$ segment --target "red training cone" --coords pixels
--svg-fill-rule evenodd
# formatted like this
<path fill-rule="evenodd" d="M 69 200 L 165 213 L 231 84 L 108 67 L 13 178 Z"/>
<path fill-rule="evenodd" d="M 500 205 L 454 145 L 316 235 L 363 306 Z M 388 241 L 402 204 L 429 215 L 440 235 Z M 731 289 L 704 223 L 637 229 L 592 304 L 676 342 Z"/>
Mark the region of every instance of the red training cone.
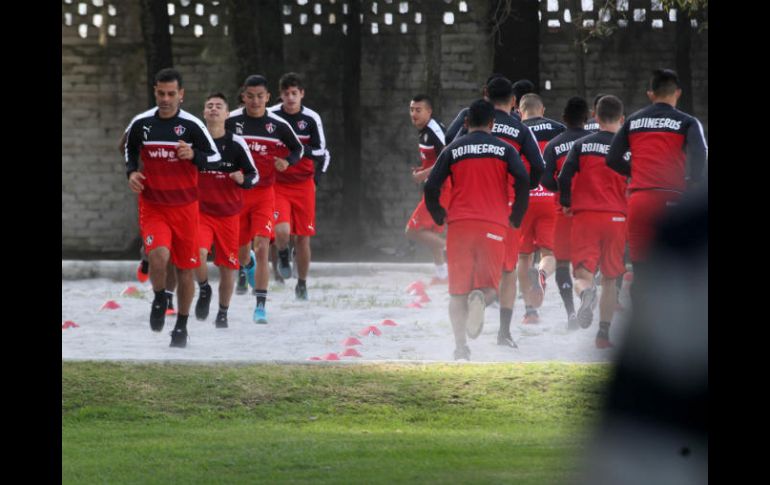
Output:
<path fill-rule="evenodd" d="M 371 334 L 378 336 L 382 333 L 377 326 L 372 325 L 365 328 L 360 332 L 359 333 L 360 335 L 365 336 Z"/>
<path fill-rule="evenodd" d="M 426 303 L 431 301 L 430 297 L 426 294 L 425 293 L 418 295 L 418 296 L 415 300 L 415 302 L 420 303 Z"/>
<path fill-rule="evenodd" d="M 306 360 L 313 361 L 318 361 L 322 360 L 321 358 L 317 356 L 314 356 L 309 358 Z"/>
<path fill-rule="evenodd" d="M 121 296 L 127 296 L 131 297 L 134 296 L 138 296 L 142 293 L 134 286 L 128 286 L 121 292 Z"/>
<path fill-rule="evenodd" d="M 381 321 L 381 325 L 388 326 L 397 326 L 397 324 L 395 321 L 388 319 Z"/>
<path fill-rule="evenodd" d="M 362 355 L 354 348 L 347 348 L 341 355 L 349 357 L 362 357 Z"/>
<path fill-rule="evenodd" d="M 100 309 L 100 310 L 109 309 L 116 309 L 121 308 L 119 304 L 113 300 L 108 300 L 110 301 L 105 302 Z"/>
<path fill-rule="evenodd" d="M 328 353 L 330 354 L 326 354 L 323 358 L 323 360 L 330 361 L 336 361 L 340 360 L 339 356 L 335 353 Z"/>
<path fill-rule="evenodd" d="M 62 329 L 75 328 L 79 327 L 79 325 L 72 321 L 65 321 L 63 325 L 62 323 Z"/>
<path fill-rule="evenodd" d="M 362 345 L 362 342 L 358 339 L 354 337 L 348 337 L 343 343 L 343 345 L 347 347 L 347 346 Z"/>
<path fill-rule="evenodd" d="M 425 293 L 425 285 L 420 279 L 411 283 L 406 289 L 407 293 L 414 295 L 417 295 Z"/>

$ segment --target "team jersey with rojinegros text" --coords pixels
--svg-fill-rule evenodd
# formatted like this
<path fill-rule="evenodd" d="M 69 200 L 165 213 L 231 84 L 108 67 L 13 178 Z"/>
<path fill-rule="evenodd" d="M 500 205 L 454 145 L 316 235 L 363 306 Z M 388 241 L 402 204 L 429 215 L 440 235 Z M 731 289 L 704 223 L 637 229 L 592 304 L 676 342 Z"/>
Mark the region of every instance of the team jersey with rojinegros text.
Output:
<path fill-rule="evenodd" d="M 201 120 L 181 109 L 171 118 L 160 118 L 157 107 L 133 117 L 126 130 L 125 160 L 127 176 L 140 169 L 138 162 L 142 162 L 142 173 L 146 178 L 142 182 L 144 189 L 140 194 L 141 200 L 160 205 L 175 206 L 185 205 L 198 200 L 198 171 L 218 167 L 221 158 L 210 135 Z M 194 156 L 192 160 L 179 159 L 176 153 L 181 140 L 192 146 Z"/>
<path fill-rule="evenodd" d="M 613 212 L 625 214 L 627 209 L 627 199 L 626 195 L 627 185 L 626 178 L 609 168 L 606 163 L 606 156 L 609 151 L 613 133 L 606 131 L 601 131 L 576 140 L 564 164 L 558 179 L 560 194 L 559 202 L 564 207 L 571 207 L 573 213 L 584 211 Z"/>
<path fill-rule="evenodd" d="M 701 124 L 697 119 L 665 103 L 655 103 L 629 116 L 619 131 L 614 136 L 607 159 L 607 165 L 622 175 L 631 177 L 629 190 L 664 190 L 682 192 L 686 189 L 688 181 L 697 182 L 702 178 L 707 159 L 707 145 Z M 628 149 L 631 153 L 630 162 L 623 158 Z"/>
<path fill-rule="evenodd" d="M 582 128 L 578 129 L 568 129 L 551 140 L 545 147 L 543 156 L 545 163 L 545 171 L 542 178 L 541 183 L 545 188 L 555 193 L 554 200 L 557 205 L 557 210 L 561 210 L 558 198 L 558 185 L 556 180 L 575 141 L 590 134 L 590 132 Z"/>

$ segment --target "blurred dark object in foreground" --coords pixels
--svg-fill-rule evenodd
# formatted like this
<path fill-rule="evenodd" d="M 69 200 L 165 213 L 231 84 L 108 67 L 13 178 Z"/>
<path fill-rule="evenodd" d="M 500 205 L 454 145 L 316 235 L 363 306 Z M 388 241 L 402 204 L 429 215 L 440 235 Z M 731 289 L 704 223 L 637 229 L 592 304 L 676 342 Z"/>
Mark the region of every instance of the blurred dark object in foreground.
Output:
<path fill-rule="evenodd" d="M 577 483 L 597 485 L 610 484 L 698 485 L 708 483 L 708 194 L 705 188 L 687 195 L 661 222 L 654 248 L 647 263 L 635 269 L 632 291 L 633 313 L 608 392 L 603 415 Z"/>

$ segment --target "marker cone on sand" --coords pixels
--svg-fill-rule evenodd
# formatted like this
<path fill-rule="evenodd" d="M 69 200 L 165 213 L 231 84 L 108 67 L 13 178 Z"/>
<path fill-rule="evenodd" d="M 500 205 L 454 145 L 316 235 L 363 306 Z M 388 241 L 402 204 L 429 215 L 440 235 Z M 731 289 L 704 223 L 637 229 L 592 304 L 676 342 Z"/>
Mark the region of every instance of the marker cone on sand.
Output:
<path fill-rule="evenodd" d="M 340 355 L 344 356 L 351 357 L 362 357 L 362 355 L 354 348 L 348 348 Z"/>
<path fill-rule="evenodd" d="M 361 341 L 355 337 L 350 337 L 346 339 L 345 339 L 343 343 L 343 345 L 347 347 L 350 346 L 358 345 L 362 345 Z"/>
<path fill-rule="evenodd" d="M 99 310 L 110 309 L 112 310 L 121 308 L 121 307 L 118 303 L 113 300 L 109 300 L 103 304 Z"/>

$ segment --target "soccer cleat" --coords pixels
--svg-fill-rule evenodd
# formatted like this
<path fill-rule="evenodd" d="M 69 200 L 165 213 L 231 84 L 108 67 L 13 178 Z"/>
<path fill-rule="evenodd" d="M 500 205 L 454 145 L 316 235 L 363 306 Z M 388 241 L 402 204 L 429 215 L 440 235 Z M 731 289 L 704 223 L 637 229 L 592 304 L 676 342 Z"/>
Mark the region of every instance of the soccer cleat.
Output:
<path fill-rule="evenodd" d="M 167 309 L 165 313 L 167 315 L 176 315 L 176 312 L 174 308 L 173 301 L 173 293 L 166 292 L 167 299 L 168 301 L 167 305 Z"/>
<path fill-rule="evenodd" d="M 539 315 L 537 311 L 530 311 L 532 312 L 527 312 L 522 319 L 522 323 L 525 324 L 535 324 L 539 323 Z"/>
<path fill-rule="evenodd" d="M 455 360 L 459 360 L 463 359 L 469 361 L 470 361 L 470 350 L 468 346 L 466 345 L 461 346 L 463 347 L 457 347 L 454 352 L 454 358 Z"/>
<path fill-rule="evenodd" d="M 474 339 L 478 337 L 482 330 L 484 322 L 484 314 L 486 305 L 483 292 L 477 289 L 470 292 L 468 296 L 468 316 L 466 322 L 466 333 L 470 338 Z"/>
<path fill-rule="evenodd" d="M 573 313 L 568 316 L 568 320 L 567 329 L 569 331 L 573 331 L 578 329 L 578 324 L 577 317 L 575 313 Z"/>
<path fill-rule="evenodd" d="M 596 286 L 585 290 L 580 294 L 581 303 L 577 313 L 578 324 L 583 328 L 589 328 L 593 320 L 593 311 L 597 302 L 597 287 Z"/>
<path fill-rule="evenodd" d="M 212 292 L 212 288 L 208 283 L 202 287 L 200 287 L 198 299 L 196 305 L 195 310 L 196 320 L 202 321 L 206 319 L 209 315 Z"/>
<path fill-rule="evenodd" d="M 543 302 L 545 290 L 545 273 L 533 267 L 528 270 L 531 286 L 529 297 L 532 306 L 537 308 L 541 306 Z"/>
<path fill-rule="evenodd" d="M 595 340 L 595 344 L 598 349 L 604 349 L 613 347 L 613 346 L 609 339 L 609 328 L 600 328 L 596 336 Z"/>
<path fill-rule="evenodd" d="M 255 253 L 252 249 L 250 252 L 250 263 L 251 267 L 246 267 L 245 270 L 247 277 L 249 285 L 253 288 L 255 288 L 255 281 L 256 261 Z"/>
<path fill-rule="evenodd" d="M 228 328 L 228 324 L 227 313 L 222 311 L 219 311 L 216 316 L 215 323 L 216 328 Z"/>
<path fill-rule="evenodd" d="M 298 285 L 295 288 L 295 295 L 297 300 L 304 300 L 304 301 L 308 300 L 308 296 L 307 287 Z"/>
<path fill-rule="evenodd" d="M 149 261 L 142 259 L 137 269 L 136 276 L 139 282 L 143 283 L 149 280 Z"/>
<path fill-rule="evenodd" d="M 292 274 L 292 270 L 291 265 L 289 259 L 289 254 L 288 249 L 278 251 L 278 271 L 282 278 L 287 279 L 291 278 Z"/>
<path fill-rule="evenodd" d="M 497 338 L 497 345 L 506 346 L 514 348 L 519 348 L 515 342 L 510 334 L 511 333 L 503 333 L 499 332 Z"/>
<path fill-rule="evenodd" d="M 170 333 L 171 337 L 171 341 L 169 346 L 172 347 L 185 348 L 187 344 L 188 338 L 188 334 L 186 329 L 175 329 Z"/>
<path fill-rule="evenodd" d="M 248 288 L 247 277 L 245 269 L 241 267 L 238 272 L 238 275 L 236 289 L 236 294 L 245 294 L 248 292 Z"/>
<path fill-rule="evenodd" d="M 253 321 L 258 324 L 268 324 L 267 320 L 265 308 L 261 305 L 257 305 L 254 311 L 253 317 Z"/>
<path fill-rule="evenodd" d="M 164 328 L 166 312 L 168 301 L 165 294 L 159 298 L 157 296 L 152 302 L 150 318 L 150 326 L 152 331 L 159 332 Z"/>

